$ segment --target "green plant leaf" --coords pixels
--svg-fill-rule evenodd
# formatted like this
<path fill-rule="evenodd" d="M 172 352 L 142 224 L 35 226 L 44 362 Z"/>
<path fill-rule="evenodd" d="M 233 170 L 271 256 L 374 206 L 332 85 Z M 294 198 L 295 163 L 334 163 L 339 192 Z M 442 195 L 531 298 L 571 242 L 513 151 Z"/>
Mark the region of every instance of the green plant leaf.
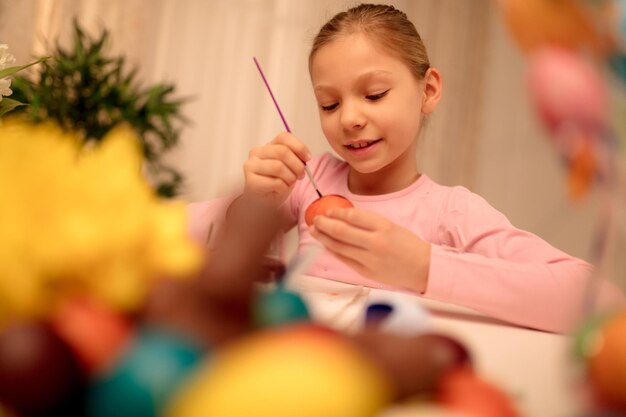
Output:
<path fill-rule="evenodd" d="M 181 107 L 187 100 L 174 99 L 174 86 L 169 84 L 158 84 L 150 86 L 140 86 L 137 68 L 125 69 L 125 56 L 109 56 L 107 51 L 110 40 L 109 32 L 105 30 L 98 36 L 92 37 L 80 28 L 78 22 L 74 20 L 73 45 L 66 50 L 58 43 L 50 60 L 42 63 L 38 70 L 38 76 L 35 81 L 17 74 L 12 81 L 13 98 L 29 104 L 23 112 L 26 117 L 36 123 L 51 118 L 63 128 L 76 131 L 81 135 L 85 144 L 100 142 L 111 129 L 123 122 L 131 126 L 141 138 L 145 162 L 153 168 L 149 170 L 147 176 L 159 195 L 170 197 L 179 191 L 183 177 L 174 169 L 161 164 L 163 154 L 178 143 L 181 127 L 189 122 L 181 115 Z"/>
<path fill-rule="evenodd" d="M 3 98 L 0 102 L 0 117 L 20 106 L 25 106 L 26 104 L 13 99 Z"/>
<path fill-rule="evenodd" d="M 0 78 L 4 78 L 5 77 L 10 76 L 22 70 L 42 62 L 50 58 L 51 57 L 43 57 L 31 63 L 20 66 L 15 66 L 6 68 L 2 70 L 0 70 Z"/>

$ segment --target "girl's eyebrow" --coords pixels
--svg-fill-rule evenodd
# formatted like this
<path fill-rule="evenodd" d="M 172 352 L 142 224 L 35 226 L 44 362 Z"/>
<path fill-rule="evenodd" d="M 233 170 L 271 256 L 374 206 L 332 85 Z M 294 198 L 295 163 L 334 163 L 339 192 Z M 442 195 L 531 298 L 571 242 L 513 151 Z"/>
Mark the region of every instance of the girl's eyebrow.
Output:
<path fill-rule="evenodd" d="M 389 71 L 385 70 L 372 70 L 374 71 L 369 71 L 358 76 L 355 83 L 362 83 L 372 78 L 379 76 L 384 76 L 393 74 Z M 322 84 L 314 86 L 314 91 L 334 91 L 334 88 L 330 86 Z"/>

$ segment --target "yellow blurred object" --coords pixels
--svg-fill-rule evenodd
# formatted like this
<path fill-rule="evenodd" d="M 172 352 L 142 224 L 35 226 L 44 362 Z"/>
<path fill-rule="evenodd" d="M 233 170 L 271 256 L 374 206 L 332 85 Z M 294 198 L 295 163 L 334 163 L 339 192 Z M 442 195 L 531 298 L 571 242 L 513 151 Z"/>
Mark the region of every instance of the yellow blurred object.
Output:
<path fill-rule="evenodd" d="M 70 294 L 87 294 L 118 309 L 129 310 L 137 307 L 146 292 L 149 280 L 158 274 L 187 275 L 199 268 L 201 257 L 200 250 L 188 238 L 185 232 L 184 205 L 159 201 L 141 173 L 142 157 L 137 137 L 130 127 L 119 127 L 111 131 L 98 146 L 82 149 L 78 137 L 64 131 L 52 123 L 33 125 L 17 119 L 7 119 L 0 126 L 0 299 L 0 323 L 16 316 L 34 316 L 44 314 L 60 299 Z"/>
<path fill-rule="evenodd" d="M 599 54 L 605 54 L 611 47 L 612 43 L 607 35 L 601 34 L 593 19 L 591 12 L 580 0 L 499 0 L 504 19 L 514 39 L 523 51 L 528 52 L 541 46 L 550 45 L 556 45 L 573 49 L 587 48 Z"/>
<path fill-rule="evenodd" d="M 301 324 L 273 329 L 241 339 L 216 354 L 181 391 L 172 403 L 167 417 L 203 417 L 207 416 L 234 417 L 254 416 L 259 417 L 374 417 L 388 404 L 391 394 L 390 382 L 374 363 L 341 335 L 317 326 Z"/>

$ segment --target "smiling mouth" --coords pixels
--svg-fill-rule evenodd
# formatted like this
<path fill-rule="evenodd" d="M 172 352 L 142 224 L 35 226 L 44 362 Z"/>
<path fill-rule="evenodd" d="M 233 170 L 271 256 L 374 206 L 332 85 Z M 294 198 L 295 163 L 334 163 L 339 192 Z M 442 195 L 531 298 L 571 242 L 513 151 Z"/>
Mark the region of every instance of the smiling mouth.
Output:
<path fill-rule="evenodd" d="M 383 139 L 376 139 L 378 140 L 367 141 L 363 141 L 346 145 L 347 149 L 361 149 L 366 148 L 382 140 Z"/>

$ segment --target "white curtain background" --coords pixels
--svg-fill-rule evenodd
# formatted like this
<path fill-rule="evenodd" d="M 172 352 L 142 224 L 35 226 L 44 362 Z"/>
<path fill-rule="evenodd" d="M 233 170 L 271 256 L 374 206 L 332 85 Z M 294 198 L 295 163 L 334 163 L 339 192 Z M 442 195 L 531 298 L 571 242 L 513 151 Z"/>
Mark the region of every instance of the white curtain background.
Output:
<path fill-rule="evenodd" d="M 45 53 L 57 42 L 67 45 L 75 17 L 87 31 L 97 35 L 104 27 L 111 32 L 111 54 L 124 54 L 130 67 L 137 67 L 143 83 L 169 82 L 176 85 L 177 96 L 190 99 L 183 110 L 192 123 L 183 130 L 182 143 L 167 158 L 185 174 L 186 186 L 182 198 L 191 202 L 227 194 L 242 181 L 242 166 L 251 148 L 269 141 L 284 128 L 251 58 L 257 56 L 292 130 L 316 153 L 329 149 L 321 132 L 307 68 L 307 59 L 312 39 L 321 25 L 337 12 L 358 2 L 337 0 L 0 0 L 0 43 L 7 43 L 20 64 Z M 524 57 L 510 39 L 494 0 L 400 0 L 384 1 L 405 11 L 419 30 L 430 53 L 431 63 L 443 72 L 444 98 L 435 114 L 429 120 L 417 158 L 424 172 L 440 183 L 465 186 L 485 197 L 492 205 L 504 212 L 515 225 L 536 233 L 554 245 L 574 255 L 588 259 L 591 239 L 597 218 L 595 194 L 576 204 L 566 197 L 565 174 L 547 136 L 535 118 L 524 84 Z"/>

